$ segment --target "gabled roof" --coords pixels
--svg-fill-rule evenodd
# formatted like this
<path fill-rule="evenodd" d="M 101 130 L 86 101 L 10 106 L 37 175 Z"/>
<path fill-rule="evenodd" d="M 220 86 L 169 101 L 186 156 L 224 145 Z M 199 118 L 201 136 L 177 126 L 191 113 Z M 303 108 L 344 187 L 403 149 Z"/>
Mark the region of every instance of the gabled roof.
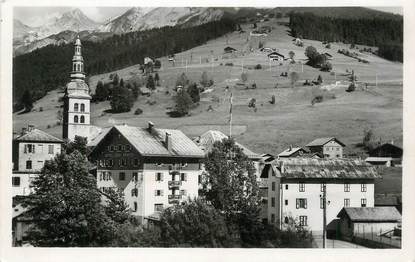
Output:
<path fill-rule="evenodd" d="M 308 158 L 286 158 L 288 159 L 277 160 L 272 163 L 274 167 L 280 170 L 282 177 L 296 179 L 374 179 L 382 177 L 377 172 L 375 167 L 361 160 L 353 159 L 330 159 Z"/>
<path fill-rule="evenodd" d="M 226 51 L 236 51 L 238 50 L 232 47 L 228 46 L 223 49 Z"/>
<path fill-rule="evenodd" d="M 282 57 L 283 57 L 285 56 L 281 54 L 275 51 L 270 53 L 269 52 L 268 57 L 275 55 Z"/>
<path fill-rule="evenodd" d="M 114 130 L 119 132 L 123 137 L 129 141 L 132 146 L 143 156 L 181 157 L 190 157 L 203 158 L 204 154 L 202 150 L 188 137 L 180 130 L 152 128 L 151 132 L 146 128 L 136 127 L 125 125 L 117 125 L 112 127 L 107 131 L 103 131 L 98 137 L 91 142 L 96 145 L 91 153 L 99 147 L 100 142 Z M 166 134 L 166 132 L 171 134 L 172 146 L 170 152 L 166 147 L 164 143 Z"/>
<path fill-rule="evenodd" d="M 288 157 L 301 150 L 304 150 L 302 151 L 306 152 L 306 150 L 300 147 L 295 147 L 291 148 L 288 148 L 279 154 L 277 155 L 280 157 Z"/>
<path fill-rule="evenodd" d="M 306 145 L 307 147 L 318 146 L 322 146 L 333 140 L 334 140 L 338 143 L 344 147 L 345 147 L 345 144 L 341 142 L 341 141 L 334 137 L 326 137 L 322 138 L 318 138 L 314 140 Z"/>
<path fill-rule="evenodd" d="M 395 207 L 344 207 L 339 213 L 336 217 L 342 218 L 340 217 L 348 216 L 351 221 L 356 222 L 397 222 L 401 220 L 401 215 Z"/>
<path fill-rule="evenodd" d="M 32 142 L 48 142 L 63 143 L 63 141 L 62 140 L 51 135 L 41 130 L 35 128 L 35 129 L 32 130 L 14 139 L 17 141 L 20 141 L 25 142 L 23 141 Z"/>
<path fill-rule="evenodd" d="M 213 146 L 213 144 L 217 141 L 221 141 L 226 138 L 228 138 L 228 136 L 219 131 L 215 130 L 209 130 L 200 136 L 200 138 L 198 144 L 202 149 L 205 153 L 209 152 Z M 255 153 L 237 142 L 235 142 L 236 145 L 241 148 L 243 152 L 248 158 L 255 159 L 259 159 L 262 157 L 256 153 Z"/>

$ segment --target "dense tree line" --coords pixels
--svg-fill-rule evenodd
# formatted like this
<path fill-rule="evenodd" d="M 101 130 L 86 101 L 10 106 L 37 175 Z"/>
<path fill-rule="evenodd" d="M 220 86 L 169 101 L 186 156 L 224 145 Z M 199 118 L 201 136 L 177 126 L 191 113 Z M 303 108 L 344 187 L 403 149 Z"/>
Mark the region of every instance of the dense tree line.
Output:
<path fill-rule="evenodd" d="M 336 42 L 341 42 L 373 46 L 379 47 L 378 55 L 390 60 L 403 62 L 403 18 L 365 18 L 351 19 L 317 16 L 310 13 L 291 13 L 289 26 L 294 37 L 298 37 L 323 41 Z"/>
<path fill-rule="evenodd" d="M 136 64 L 143 63 L 144 57 L 158 57 L 170 55 L 179 52 L 204 44 L 209 40 L 216 38 L 234 30 L 237 27 L 233 20 L 225 19 L 220 20 L 193 27 L 186 28 L 172 27 L 166 27 L 137 32 L 132 32 L 121 35 L 115 35 L 100 42 L 83 41 L 83 55 L 85 59 L 85 72 L 90 75 L 112 71 L 132 65 Z M 32 98 L 35 101 L 46 95 L 47 92 L 55 89 L 59 86 L 63 86 L 68 80 L 68 75 L 71 69 L 71 60 L 73 53 L 73 44 L 59 45 L 61 46 L 50 45 L 36 50 L 30 53 L 15 57 L 13 61 L 13 102 L 22 110 L 22 96 L 26 90 L 30 90 Z"/>

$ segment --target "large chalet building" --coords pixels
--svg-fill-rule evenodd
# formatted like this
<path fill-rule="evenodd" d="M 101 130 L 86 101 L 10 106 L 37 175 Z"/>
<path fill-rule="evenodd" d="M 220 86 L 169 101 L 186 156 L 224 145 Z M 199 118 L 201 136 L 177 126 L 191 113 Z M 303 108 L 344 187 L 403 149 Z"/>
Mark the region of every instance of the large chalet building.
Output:
<path fill-rule="evenodd" d="M 89 144 L 93 148 L 88 158 L 96 164 L 97 187 L 104 192 L 110 188 L 121 189 L 134 215 L 138 217 L 143 224 L 149 220 L 157 219 L 160 211 L 173 204 L 198 196 L 199 177 L 201 173 L 201 161 L 204 157 L 203 151 L 189 138 L 179 130 L 163 129 L 157 128 L 150 122 L 147 128 L 143 128 L 124 125 L 115 126 L 105 130 Z"/>
<path fill-rule="evenodd" d="M 263 219 L 276 224 L 282 227 L 289 222 L 291 217 L 301 225 L 306 226 L 314 232 L 318 234 L 322 233 L 323 229 L 323 194 L 325 189 L 326 195 L 326 202 L 327 224 L 334 223 L 338 214 L 343 207 L 374 207 L 374 180 L 380 178 L 375 168 L 361 160 L 345 159 L 289 158 L 288 159 L 276 160 L 266 165 L 261 175 L 262 181 L 260 187 L 262 192 L 263 202 Z"/>

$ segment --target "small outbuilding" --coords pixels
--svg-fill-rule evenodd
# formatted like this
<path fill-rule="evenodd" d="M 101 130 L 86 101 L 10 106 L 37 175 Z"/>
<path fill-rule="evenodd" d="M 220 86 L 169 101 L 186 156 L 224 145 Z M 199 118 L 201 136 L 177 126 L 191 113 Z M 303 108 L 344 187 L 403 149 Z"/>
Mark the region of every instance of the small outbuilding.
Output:
<path fill-rule="evenodd" d="M 224 52 L 227 53 L 233 53 L 237 51 L 235 48 L 228 46 L 224 48 Z"/>
<path fill-rule="evenodd" d="M 381 235 L 386 233 L 392 231 L 400 225 L 401 221 L 401 215 L 395 207 L 344 207 L 337 216 L 340 220 L 338 226 L 341 238 L 347 240 L 351 240 L 355 236 L 359 236 L 363 234 L 372 234 Z"/>

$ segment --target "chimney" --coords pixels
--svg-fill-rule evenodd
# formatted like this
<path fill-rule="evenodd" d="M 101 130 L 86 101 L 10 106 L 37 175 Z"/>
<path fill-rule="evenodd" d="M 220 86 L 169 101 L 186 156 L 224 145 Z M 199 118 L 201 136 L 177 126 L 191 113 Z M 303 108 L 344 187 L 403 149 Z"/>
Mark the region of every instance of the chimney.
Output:
<path fill-rule="evenodd" d="M 28 130 L 26 131 L 30 132 L 34 129 L 34 125 L 28 125 Z"/>
<path fill-rule="evenodd" d="M 148 122 L 148 132 L 151 133 L 154 131 L 154 129 L 153 131 L 154 126 L 153 122 L 149 121 Z"/>
<path fill-rule="evenodd" d="M 166 131 L 165 138 L 165 146 L 169 152 L 170 151 L 172 150 L 172 141 L 171 134 L 167 132 Z"/>
<path fill-rule="evenodd" d="M 23 127 L 22 130 L 21 135 L 23 135 L 27 133 L 27 128 Z"/>
<path fill-rule="evenodd" d="M 392 145 L 394 145 L 394 140 L 392 139 L 390 143 Z"/>
<path fill-rule="evenodd" d="M 288 152 L 289 150 L 289 152 L 292 151 L 292 145 L 290 145 L 289 148 Z"/>

